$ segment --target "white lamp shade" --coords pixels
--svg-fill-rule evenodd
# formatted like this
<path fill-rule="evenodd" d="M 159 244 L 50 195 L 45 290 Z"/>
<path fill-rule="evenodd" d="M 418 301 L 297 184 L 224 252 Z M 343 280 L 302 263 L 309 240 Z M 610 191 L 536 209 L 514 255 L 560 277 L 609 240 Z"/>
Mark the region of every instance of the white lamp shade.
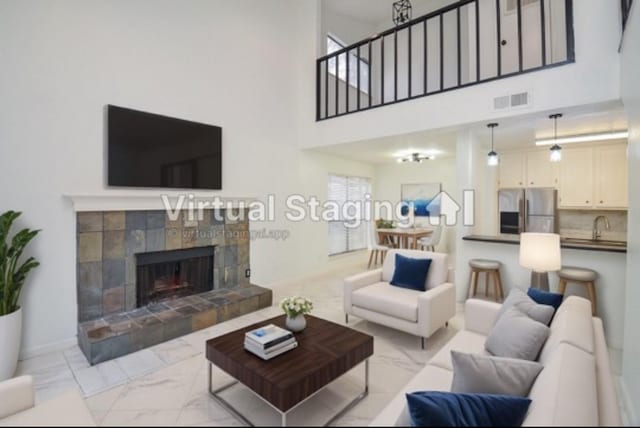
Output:
<path fill-rule="evenodd" d="M 560 235 L 548 233 L 522 233 L 520 236 L 520 251 L 519 260 L 521 266 L 537 272 L 559 271 L 561 267 Z"/>

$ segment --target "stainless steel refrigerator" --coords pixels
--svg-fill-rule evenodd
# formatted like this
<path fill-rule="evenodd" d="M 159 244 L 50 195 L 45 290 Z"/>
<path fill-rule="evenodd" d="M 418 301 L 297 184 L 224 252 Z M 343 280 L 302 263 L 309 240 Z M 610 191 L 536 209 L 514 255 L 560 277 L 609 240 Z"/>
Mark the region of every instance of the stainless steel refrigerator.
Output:
<path fill-rule="evenodd" d="M 557 233 L 558 229 L 557 210 L 557 190 L 553 188 L 537 188 L 533 189 L 505 189 L 499 190 L 498 200 L 499 224 L 499 230 L 501 234 L 517 234 L 525 232 Z"/>

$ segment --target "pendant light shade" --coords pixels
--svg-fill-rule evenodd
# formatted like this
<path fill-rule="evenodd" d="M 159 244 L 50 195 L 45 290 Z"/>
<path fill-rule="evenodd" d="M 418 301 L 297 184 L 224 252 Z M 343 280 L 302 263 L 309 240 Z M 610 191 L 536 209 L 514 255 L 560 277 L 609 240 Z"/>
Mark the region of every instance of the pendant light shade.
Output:
<path fill-rule="evenodd" d="M 562 150 L 561 146 L 556 143 L 554 143 L 550 149 L 550 162 L 560 162 L 562 158 Z M 558 112 L 557 114 L 553 114 L 548 117 L 554 120 L 554 141 L 557 141 L 557 119 L 563 116 Z"/>
<path fill-rule="evenodd" d="M 497 152 L 495 152 L 494 147 L 494 128 L 498 126 L 498 124 L 496 123 L 491 123 L 487 125 L 491 130 L 491 149 L 487 156 L 487 165 L 490 166 L 497 166 L 499 162 L 499 158 Z"/>

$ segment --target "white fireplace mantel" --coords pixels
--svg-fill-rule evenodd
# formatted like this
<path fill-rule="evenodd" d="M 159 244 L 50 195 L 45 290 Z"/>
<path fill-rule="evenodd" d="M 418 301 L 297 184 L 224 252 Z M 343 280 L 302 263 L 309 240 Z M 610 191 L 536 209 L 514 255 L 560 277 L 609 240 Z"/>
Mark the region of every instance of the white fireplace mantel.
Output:
<path fill-rule="evenodd" d="M 175 209 L 182 196 L 183 199 L 183 209 L 187 209 L 190 203 L 194 203 L 196 208 L 200 202 L 212 202 L 217 199 L 224 205 L 220 208 L 227 208 L 246 207 L 250 202 L 258 200 L 256 197 L 236 197 L 207 194 L 183 193 L 157 193 L 149 194 L 121 193 L 103 192 L 105 193 L 87 194 L 64 194 L 63 196 L 71 201 L 75 212 L 102 211 L 121 211 L 144 210 L 161 210 L 166 209 L 162 195 L 165 195 L 170 202 L 171 208 Z M 215 208 L 212 205 L 208 208 Z"/>

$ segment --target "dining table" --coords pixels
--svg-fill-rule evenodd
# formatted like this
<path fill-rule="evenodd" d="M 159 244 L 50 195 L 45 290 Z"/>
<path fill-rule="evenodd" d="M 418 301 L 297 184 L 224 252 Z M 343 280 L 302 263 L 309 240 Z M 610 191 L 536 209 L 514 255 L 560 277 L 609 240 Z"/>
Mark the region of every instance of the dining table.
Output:
<path fill-rule="evenodd" d="M 397 227 L 395 228 L 378 228 L 377 231 L 381 245 L 387 245 L 393 248 L 412 249 L 417 249 L 419 239 L 429 236 L 433 233 L 433 229 L 421 227 L 409 227 L 403 228 Z"/>

